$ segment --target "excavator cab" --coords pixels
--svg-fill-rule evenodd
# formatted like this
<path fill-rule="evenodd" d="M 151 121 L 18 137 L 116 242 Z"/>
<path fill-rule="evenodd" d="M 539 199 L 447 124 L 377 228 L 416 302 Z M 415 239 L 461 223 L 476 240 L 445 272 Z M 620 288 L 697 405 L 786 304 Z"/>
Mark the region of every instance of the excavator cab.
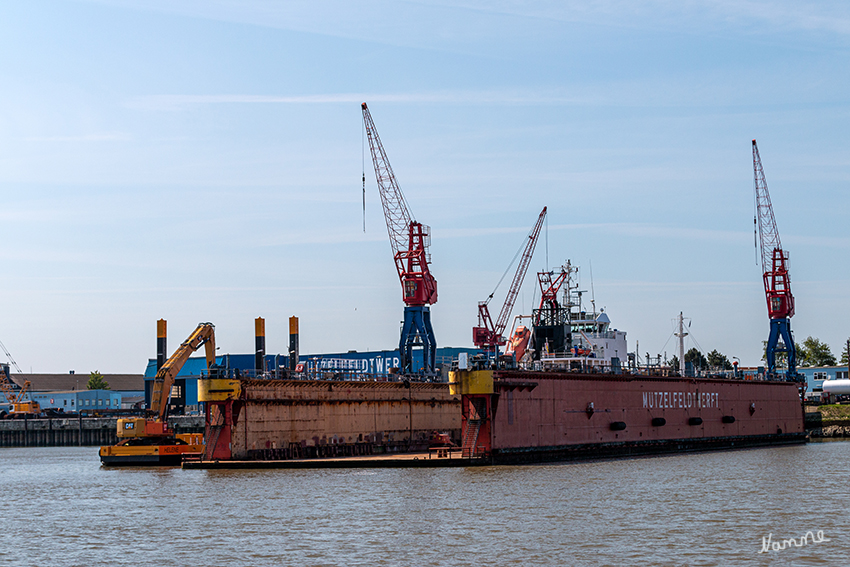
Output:
<path fill-rule="evenodd" d="M 171 435 L 167 428 L 167 423 L 147 419 L 138 417 L 132 418 L 122 418 L 118 420 L 116 434 L 120 438 L 158 437 Z"/>

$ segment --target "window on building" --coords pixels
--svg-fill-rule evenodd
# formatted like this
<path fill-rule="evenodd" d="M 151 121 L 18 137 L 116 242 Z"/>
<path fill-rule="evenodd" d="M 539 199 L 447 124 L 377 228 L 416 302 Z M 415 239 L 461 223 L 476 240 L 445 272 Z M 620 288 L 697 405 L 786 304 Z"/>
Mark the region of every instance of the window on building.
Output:
<path fill-rule="evenodd" d="M 101 406 L 103 405 L 103 401 L 102 399 L 98 399 L 98 404 L 96 405 Z"/>
<path fill-rule="evenodd" d="M 90 401 L 89 399 L 85 399 L 85 406 L 89 406 L 90 405 Z"/>
<path fill-rule="evenodd" d="M 171 397 L 174 398 L 180 398 L 182 395 L 182 390 L 181 386 L 175 384 L 175 385 L 172 386 L 171 393 Z"/>
<path fill-rule="evenodd" d="M 826 380 L 827 378 L 827 372 L 823 371 L 823 372 L 819 371 L 813 373 L 813 379 L 816 380 Z"/>
<path fill-rule="evenodd" d="M 63 405 L 66 406 L 68 405 L 68 400 L 66 399 L 64 400 L 63 401 Z"/>
<path fill-rule="evenodd" d="M 839 379 L 847 379 L 848 377 L 848 371 L 837 371 L 836 374 L 836 378 Z"/>

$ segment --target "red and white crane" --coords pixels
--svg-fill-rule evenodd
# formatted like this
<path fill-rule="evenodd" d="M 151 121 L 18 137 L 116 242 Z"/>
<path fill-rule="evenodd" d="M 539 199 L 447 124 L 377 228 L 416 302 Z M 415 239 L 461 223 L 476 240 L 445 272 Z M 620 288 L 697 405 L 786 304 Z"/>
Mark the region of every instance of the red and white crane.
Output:
<path fill-rule="evenodd" d="M 494 326 L 490 315 L 488 305 L 494 294 L 492 292 L 487 300 L 479 303 L 479 325 L 473 328 L 473 344 L 483 350 L 496 352 L 499 346 L 506 344 L 506 340 L 502 334 L 506 327 L 510 314 L 513 309 L 519 290 L 522 284 L 532 257 L 548 208 L 544 207 L 531 231 L 528 235 L 525 247 L 515 275 L 504 303 Z"/>
<path fill-rule="evenodd" d="M 790 318 L 794 315 L 795 309 L 794 299 L 790 287 L 790 279 L 787 262 L 789 257 L 782 247 L 757 144 L 755 138 L 752 143 L 756 213 L 754 221 L 758 229 L 765 294 L 770 322 L 770 332 L 766 347 L 767 373 L 770 378 L 775 374 L 776 354 L 782 352 L 787 353 L 788 369 L 786 378 L 790 380 L 796 379 L 796 351 L 790 328 Z"/>
<path fill-rule="evenodd" d="M 400 189 L 366 103 L 361 103 L 363 117 L 394 260 L 402 288 L 405 313 L 399 346 L 400 356 L 400 372 L 412 373 L 412 350 L 414 345 L 421 345 L 423 349 L 423 374 L 435 373 L 436 343 L 430 319 L 430 305 L 437 303 L 437 282 L 430 270 L 430 227 L 417 222 L 411 214 L 403 194 Z"/>

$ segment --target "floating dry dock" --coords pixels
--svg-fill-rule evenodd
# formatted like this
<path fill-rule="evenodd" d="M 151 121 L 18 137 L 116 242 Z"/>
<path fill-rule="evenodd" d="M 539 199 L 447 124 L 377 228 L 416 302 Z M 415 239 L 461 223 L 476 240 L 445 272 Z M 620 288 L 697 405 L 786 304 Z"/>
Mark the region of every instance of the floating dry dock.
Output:
<path fill-rule="evenodd" d="M 545 371 L 507 370 L 464 370 L 451 372 L 450 383 L 245 380 L 201 380 L 200 395 L 206 403 L 206 451 L 200 460 L 184 463 L 185 468 L 345 468 L 461 466 L 620 457 L 801 443 L 807 441 L 798 384 L 792 382 L 733 379 L 652 376 L 624 373 L 603 373 L 553 369 Z M 459 448 L 448 458 L 426 453 L 433 432 L 448 432 Z"/>

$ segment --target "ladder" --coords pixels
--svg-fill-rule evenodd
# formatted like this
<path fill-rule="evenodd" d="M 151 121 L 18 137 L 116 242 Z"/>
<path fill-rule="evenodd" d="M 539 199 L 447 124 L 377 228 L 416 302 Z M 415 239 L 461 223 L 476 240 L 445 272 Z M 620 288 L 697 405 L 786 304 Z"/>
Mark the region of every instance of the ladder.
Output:
<path fill-rule="evenodd" d="M 477 444 L 482 420 L 478 419 L 469 419 L 467 422 L 467 426 L 462 445 L 462 458 L 474 458 L 476 455 Z"/>

